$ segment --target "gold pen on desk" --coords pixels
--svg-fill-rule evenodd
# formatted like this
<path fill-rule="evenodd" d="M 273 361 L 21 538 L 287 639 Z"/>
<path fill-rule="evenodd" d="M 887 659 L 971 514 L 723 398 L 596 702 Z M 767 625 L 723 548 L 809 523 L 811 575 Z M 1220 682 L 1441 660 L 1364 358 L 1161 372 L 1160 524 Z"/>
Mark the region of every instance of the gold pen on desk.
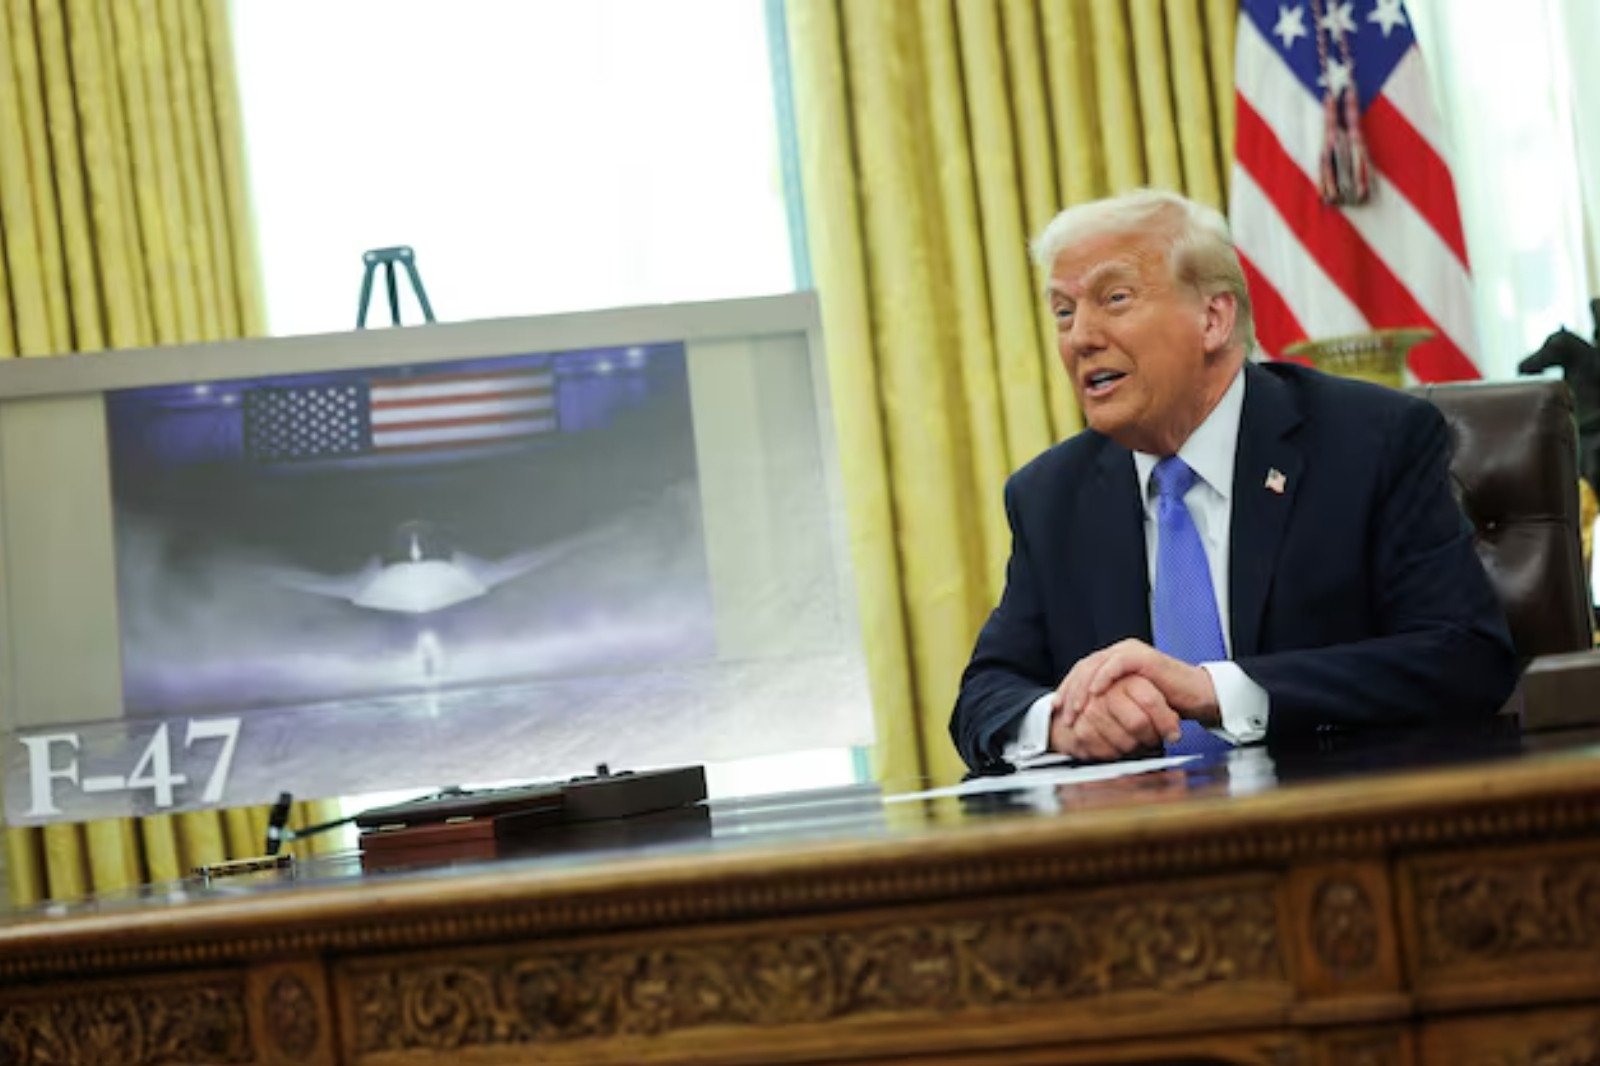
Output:
<path fill-rule="evenodd" d="M 293 865 L 293 856 L 287 853 L 282 853 L 277 855 L 231 860 L 197 866 L 192 869 L 193 875 L 207 881 L 219 878 L 266 870 L 287 869 Z"/>

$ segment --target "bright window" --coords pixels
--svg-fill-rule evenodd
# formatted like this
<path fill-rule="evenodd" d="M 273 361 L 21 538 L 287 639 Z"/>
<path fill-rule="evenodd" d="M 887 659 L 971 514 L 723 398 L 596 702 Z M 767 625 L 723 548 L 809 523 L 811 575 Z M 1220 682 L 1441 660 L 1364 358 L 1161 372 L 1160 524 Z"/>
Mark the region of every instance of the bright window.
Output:
<path fill-rule="evenodd" d="M 233 17 L 249 165 L 271 331 L 277 335 L 350 329 L 354 322 L 364 249 L 412 244 L 433 309 L 445 321 L 776 293 L 794 289 L 763 4 L 750 0 L 480 0 L 446 4 L 431 0 L 234 0 Z M 368 324 L 388 322 L 380 281 Z M 405 306 L 405 322 L 419 321 L 416 309 Z"/>
<path fill-rule="evenodd" d="M 1586 303 L 1589 287 L 1583 241 L 1583 214 L 1573 116 L 1576 101 L 1563 41 L 1563 5 L 1557 0 L 1522 0 L 1511 7 L 1495 0 L 1408 0 L 1449 141 L 1452 167 L 1475 284 L 1482 369 L 1486 377 L 1514 377 L 1518 360 L 1536 350 L 1550 333 L 1562 325 L 1587 338 L 1594 328 Z"/>

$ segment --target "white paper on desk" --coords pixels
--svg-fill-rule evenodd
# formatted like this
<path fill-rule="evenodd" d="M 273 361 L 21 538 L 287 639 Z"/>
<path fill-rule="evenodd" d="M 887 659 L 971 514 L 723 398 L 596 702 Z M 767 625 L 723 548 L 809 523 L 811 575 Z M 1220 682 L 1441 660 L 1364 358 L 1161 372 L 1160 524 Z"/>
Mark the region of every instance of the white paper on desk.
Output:
<path fill-rule="evenodd" d="M 1101 781 L 1154 772 L 1181 766 L 1199 759 L 1197 754 L 1088 765 L 1047 766 L 1020 770 L 1013 774 L 980 777 L 952 786 L 918 792 L 886 796 L 883 802 L 888 803 L 1026 789 Z"/>

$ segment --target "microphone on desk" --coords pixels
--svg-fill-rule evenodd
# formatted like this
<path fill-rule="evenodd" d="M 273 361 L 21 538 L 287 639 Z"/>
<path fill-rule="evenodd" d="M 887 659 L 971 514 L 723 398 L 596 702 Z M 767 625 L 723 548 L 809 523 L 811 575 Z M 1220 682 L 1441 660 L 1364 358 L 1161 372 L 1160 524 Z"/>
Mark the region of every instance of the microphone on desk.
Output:
<path fill-rule="evenodd" d="M 352 815 L 309 826 L 298 830 L 288 828 L 293 798 L 290 792 L 281 792 L 269 814 L 265 845 L 267 856 L 277 855 L 284 844 L 319 834 L 353 822 L 356 816 Z"/>
<path fill-rule="evenodd" d="M 277 855 L 286 839 L 292 839 L 292 835 L 287 828 L 293 800 L 291 792 L 281 792 L 270 812 L 266 831 L 265 852 L 268 856 Z"/>

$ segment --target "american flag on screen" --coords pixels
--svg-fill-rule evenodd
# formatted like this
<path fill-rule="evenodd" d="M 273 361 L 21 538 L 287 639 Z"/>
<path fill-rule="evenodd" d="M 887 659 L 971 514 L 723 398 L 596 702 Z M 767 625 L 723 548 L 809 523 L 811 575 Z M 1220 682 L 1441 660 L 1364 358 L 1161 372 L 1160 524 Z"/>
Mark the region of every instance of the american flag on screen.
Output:
<path fill-rule="evenodd" d="M 526 440 L 558 429 L 553 375 L 547 367 L 473 371 L 426 372 L 283 386 L 247 389 L 243 397 L 246 451 L 253 460 L 271 462 L 353 458 L 434 451 L 468 452 Z"/>
<path fill-rule="evenodd" d="M 1423 382 L 1478 378 L 1469 265 L 1452 179 L 1441 149 L 1440 126 L 1407 12 L 1400 0 L 1242 0 L 1236 54 L 1237 136 L 1229 217 L 1248 280 L 1262 348 L 1273 355 L 1297 340 L 1363 332 L 1373 328 L 1426 326 L 1438 335 L 1411 351 L 1411 370 Z M 1342 140 L 1354 147 L 1358 172 L 1346 174 L 1345 190 L 1369 177 L 1366 202 L 1333 205 L 1323 202 L 1332 144 Z"/>

